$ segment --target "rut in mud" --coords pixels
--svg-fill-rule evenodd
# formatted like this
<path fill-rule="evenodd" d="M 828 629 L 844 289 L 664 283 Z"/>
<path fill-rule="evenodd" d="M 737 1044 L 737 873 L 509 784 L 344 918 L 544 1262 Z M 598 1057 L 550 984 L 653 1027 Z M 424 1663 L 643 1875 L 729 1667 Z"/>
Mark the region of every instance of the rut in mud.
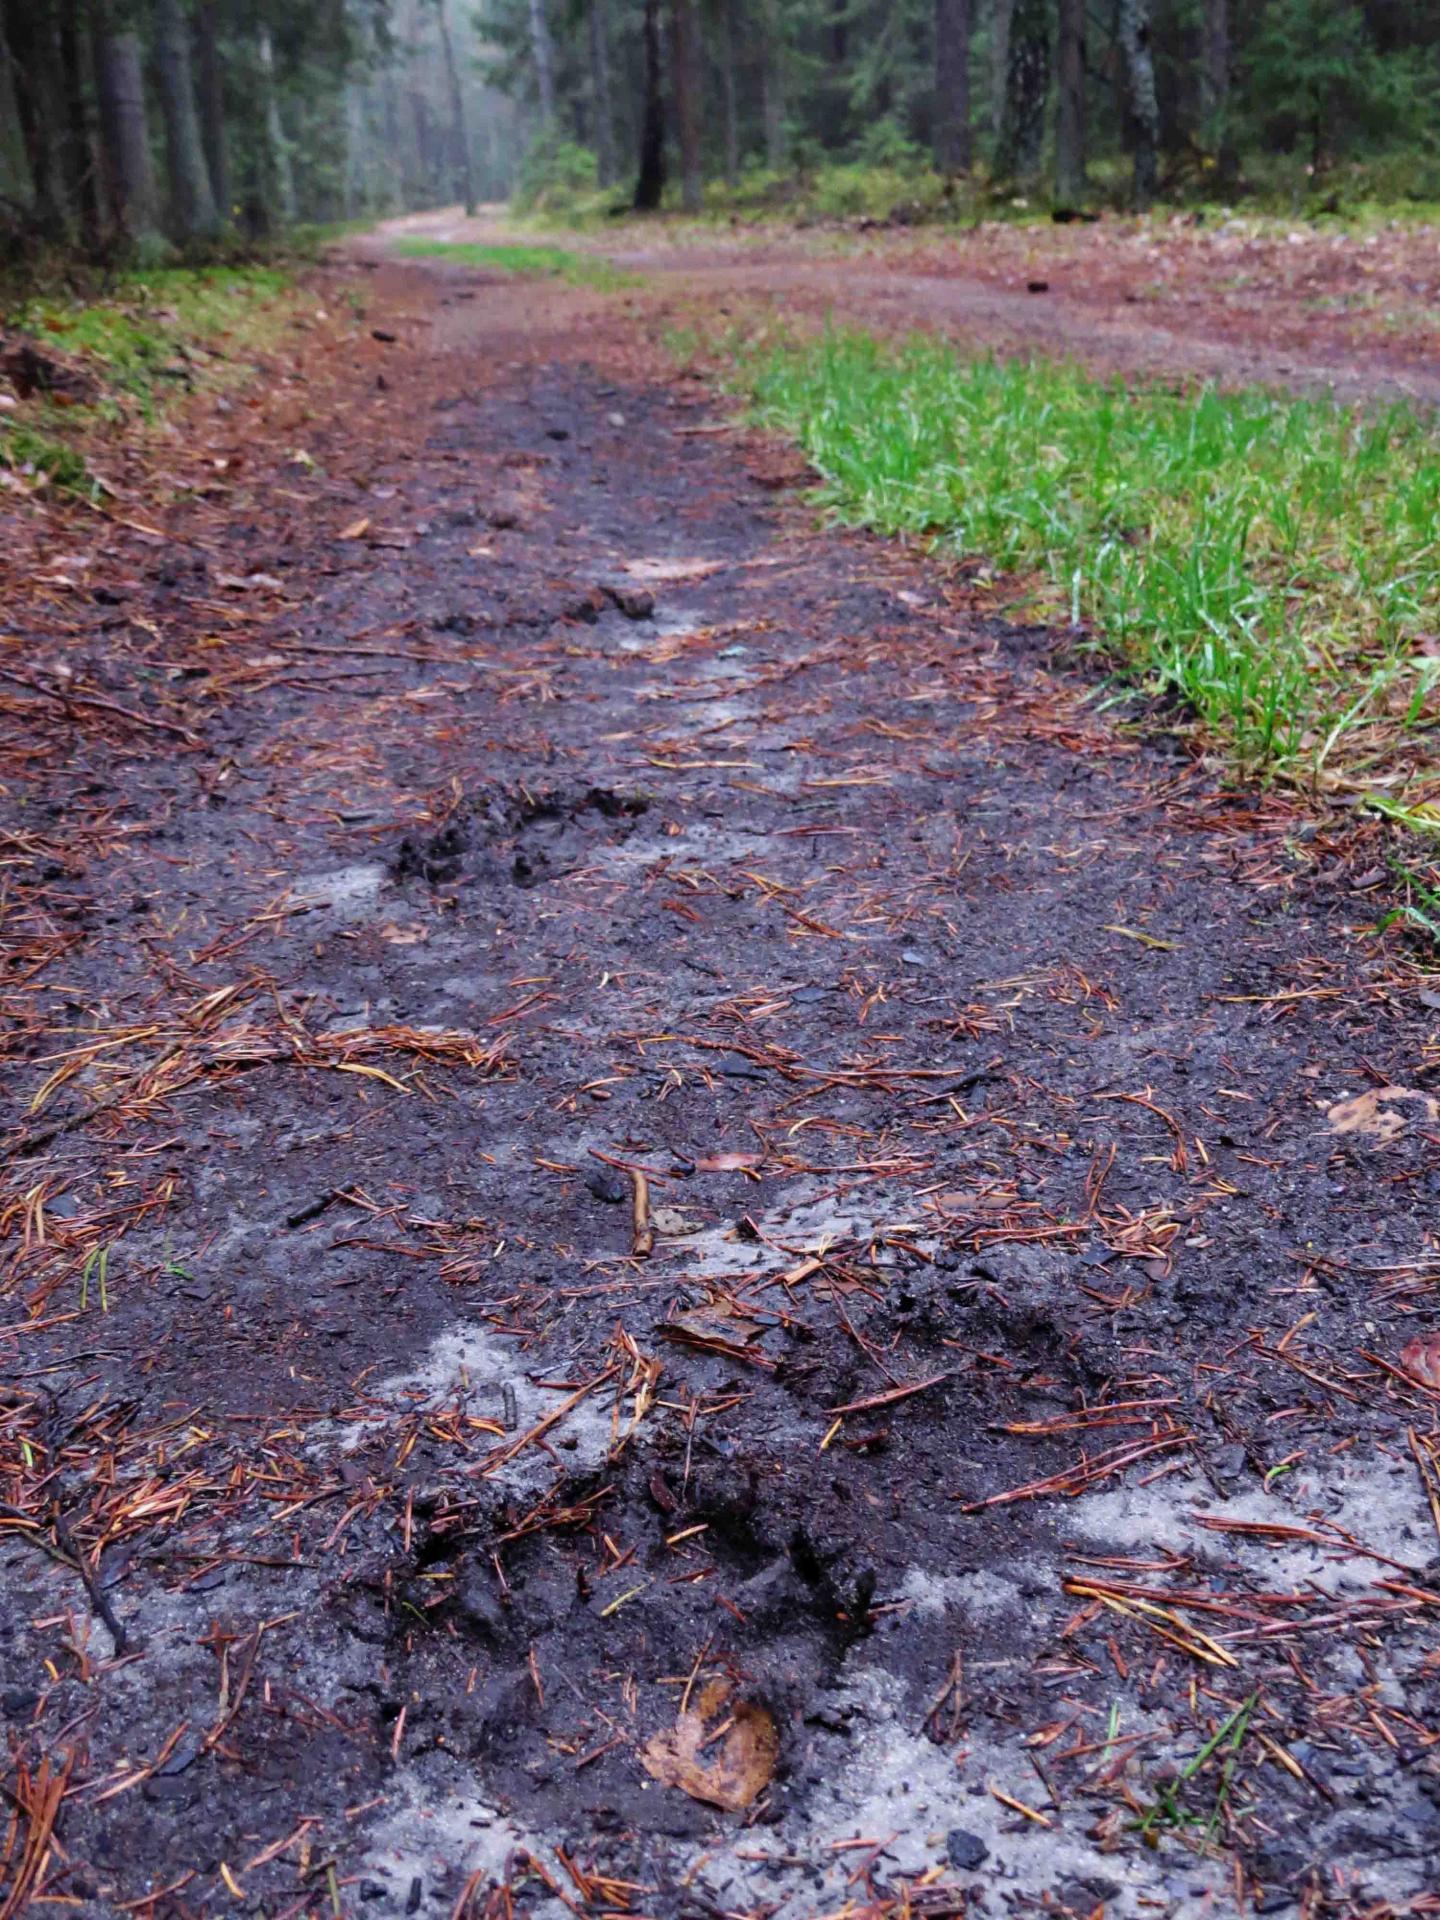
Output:
<path fill-rule="evenodd" d="M 123 618 L 132 650 L 97 707 L 10 700 L 8 1041 L 14 1253 L 6 1327 L 0 1688 L 42 1889 L 77 1913 L 646 1913 L 976 1913 L 1415 1912 L 1440 1841 L 1433 1347 L 1436 995 L 1400 948 L 1368 939 L 1365 857 L 1281 799 L 1233 794 L 1098 703 L 1054 634 L 977 619 L 960 580 L 882 545 L 815 532 L 785 496 L 794 463 L 719 430 L 694 382 L 666 384 L 627 323 L 583 293 L 546 294 L 568 320 L 529 327 L 523 291 L 387 271 L 373 300 L 403 345 L 360 348 L 218 522 L 113 532 L 103 593 L 64 600 L 70 642 L 101 657 Z"/>

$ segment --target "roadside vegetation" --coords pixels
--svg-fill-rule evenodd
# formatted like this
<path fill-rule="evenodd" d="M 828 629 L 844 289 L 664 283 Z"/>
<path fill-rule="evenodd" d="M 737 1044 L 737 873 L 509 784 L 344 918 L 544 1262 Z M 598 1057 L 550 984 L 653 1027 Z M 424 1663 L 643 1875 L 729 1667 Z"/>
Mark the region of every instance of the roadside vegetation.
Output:
<path fill-rule="evenodd" d="M 1437 785 L 1432 746 L 1440 709 L 1440 550 L 1440 432 L 1403 407 L 1370 414 L 1269 391 L 1177 393 L 1100 379 L 1070 365 L 969 360 L 927 337 L 891 344 L 855 331 L 731 344 L 735 377 L 763 423 L 794 436 L 822 477 L 817 499 L 839 521 L 933 541 L 938 551 L 1032 582 L 1035 614 L 1083 627 L 1089 642 L 1153 692 L 1179 701 L 1245 773 L 1383 798 L 1391 815 L 1418 828 Z"/>
<path fill-rule="evenodd" d="M 405 258 L 437 258 L 453 264 L 523 276 L 558 278 L 571 285 L 588 285 L 607 290 L 637 284 L 637 276 L 620 271 L 602 258 L 550 245 L 517 243 L 509 244 L 452 243 L 422 238 L 402 238 L 393 244 L 392 251 Z"/>
<path fill-rule="evenodd" d="M 199 384 L 222 384 L 244 378 L 254 361 L 296 315 L 301 299 L 291 272 L 277 264 L 171 268 L 123 274 L 100 297 L 55 294 L 31 299 L 13 308 L 0 335 L 0 362 L 9 386 L 0 409 L 0 485 L 19 492 L 57 491 L 94 499 L 103 489 L 86 456 L 97 429 L 152 420 Z"/>

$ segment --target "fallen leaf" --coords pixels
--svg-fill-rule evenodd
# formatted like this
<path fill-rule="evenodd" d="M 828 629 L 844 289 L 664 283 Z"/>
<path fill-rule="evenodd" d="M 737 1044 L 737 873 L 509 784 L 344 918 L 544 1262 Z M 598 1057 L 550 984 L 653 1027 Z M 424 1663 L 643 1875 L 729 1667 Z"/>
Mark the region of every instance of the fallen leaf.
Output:
<path fill-rule="evenodd" d="M 368 517 L 361 517 L 346 526 L 338 535 L 339 539 L 348 541 L 362 538 L 369 529 L 370 522 Z"/>
<path fill-rule="evenodd" d="M 1440 1121 L 1440 1100 L 1421 1091 L 1391 1085 L 1372 1089 L 1332 1104 L 1325 1113 L 1331 1132 L 1342 1135 L 1355 1135 L 1375 1146 L 1388 1145 L 1403 1135 L 1413 1119 L 1423 1123 Z"/>
<path fill-rule="evenodd" d="M 1402 1350 L 1399 1357 L 1400 1365 L 1411 1377 L 1430 1388 L 1440 1392 L 1440 1334 L 1414 1337 Z"/>
<path fill-rule="evenodd" d="M 778 1754 L 778 1735 L 768 1710 L 754 1702 L 735 1699 L 729 1682 L 719 1679 L 707 1683 L 694 1705 L 683 1709 L 672 1732 L 657 1734 L 642 1748 L 641 1760 L 647 1772 L 664 1785 L 677 1787 L 695 1800 L 735 1813 L 750 1807 L 771 1781 Z"/>

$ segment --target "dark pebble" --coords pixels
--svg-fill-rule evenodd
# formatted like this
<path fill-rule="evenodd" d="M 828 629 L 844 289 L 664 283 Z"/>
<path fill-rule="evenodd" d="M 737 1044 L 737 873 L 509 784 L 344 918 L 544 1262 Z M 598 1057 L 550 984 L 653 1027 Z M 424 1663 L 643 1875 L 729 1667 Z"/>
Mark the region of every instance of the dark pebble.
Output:
<path fill-rule="evenodd" d="M 950 1829 L 946 1836 L 946 1851 L 950 1864 L 958 1870 L 967 1871 L 976 1871 L 988 1857 L 989 1851 L 987 1846 L 977 1835 L 963 1828 Z"/>

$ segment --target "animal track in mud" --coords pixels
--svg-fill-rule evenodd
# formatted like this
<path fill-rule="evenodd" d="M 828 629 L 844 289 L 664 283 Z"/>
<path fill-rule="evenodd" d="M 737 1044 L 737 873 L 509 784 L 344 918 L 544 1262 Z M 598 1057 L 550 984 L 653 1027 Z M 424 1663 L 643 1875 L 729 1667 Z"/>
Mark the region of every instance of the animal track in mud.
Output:
<path fill-rule="evenodd" d="M 390 867 L 397 880 L 420 878 L 434 886 L 454 884 L 468 878 L 498 880 L 501 871 L 494 856 L 510 852 L 508 877 L 518 887 L 531 888 L 583 866 L 597 840 L 614 845 L 627 841 L 651 806 L 647 796 L 593 785 L 586 788 L 534 789 L 519 787 L 465 800 L 452 818 L 432 834 L 407 834 L 401 841 Z M 467 857 L 478 851 L 481 857 L 471 862 Z"/>

